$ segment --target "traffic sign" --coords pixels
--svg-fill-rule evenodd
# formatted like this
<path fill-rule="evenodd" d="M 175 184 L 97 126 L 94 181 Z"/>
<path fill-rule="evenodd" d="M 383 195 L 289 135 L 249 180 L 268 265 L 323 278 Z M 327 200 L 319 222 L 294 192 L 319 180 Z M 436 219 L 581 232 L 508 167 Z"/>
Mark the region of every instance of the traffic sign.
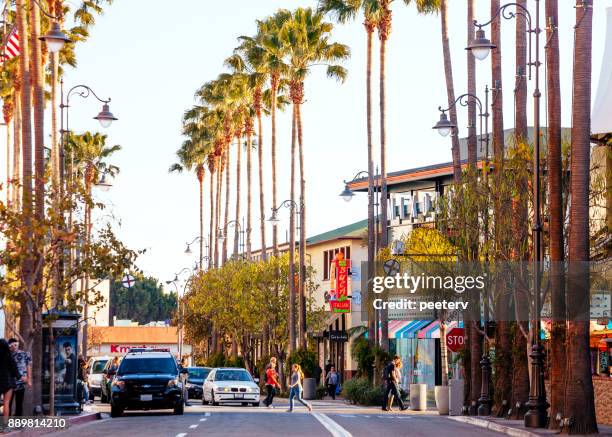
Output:
<path fill-rule="evenodd" d="M 464 333 L 464 328 L 455 327 L 448 332 L 446 336 L 446 342 L 448 349 L 453 352 L 457 352 L 464 347 L 465 340 Z"/>

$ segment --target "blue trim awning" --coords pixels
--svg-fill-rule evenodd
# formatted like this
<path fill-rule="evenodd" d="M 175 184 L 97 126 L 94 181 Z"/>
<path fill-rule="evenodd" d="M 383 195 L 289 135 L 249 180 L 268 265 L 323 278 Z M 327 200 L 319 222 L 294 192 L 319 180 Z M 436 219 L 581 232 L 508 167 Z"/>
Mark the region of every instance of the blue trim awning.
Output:
<path fill-rule="evenodd" d="M 409 322 L 395 333 L 395 338 L 416 338 L 416 332 L 428 325 L 433 321 L 431 320 L 415 320 Z"/>

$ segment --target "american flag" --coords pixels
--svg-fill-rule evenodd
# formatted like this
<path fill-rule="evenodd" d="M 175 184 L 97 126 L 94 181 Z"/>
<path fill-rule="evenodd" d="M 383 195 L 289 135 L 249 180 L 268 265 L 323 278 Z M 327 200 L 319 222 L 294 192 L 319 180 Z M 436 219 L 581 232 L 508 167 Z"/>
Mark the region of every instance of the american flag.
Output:
<path fill-rule="evenodd" d="M 20 53 L 19 35 L 18 34 L 17 29 L 14 25 L 7 39 L 5 44 L 3 53 L 2 60 L 8 60 L 13 58 L 19 55 Z"/>

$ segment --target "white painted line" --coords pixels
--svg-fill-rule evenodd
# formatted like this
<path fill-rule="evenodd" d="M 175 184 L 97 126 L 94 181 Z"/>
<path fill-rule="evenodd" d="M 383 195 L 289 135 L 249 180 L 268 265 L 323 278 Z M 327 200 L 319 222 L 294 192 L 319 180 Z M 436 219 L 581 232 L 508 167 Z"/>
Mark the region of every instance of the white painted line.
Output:
<path fill-rule="evenodd" d="M 209 417 L 211 414 L 208 412 L 206 412 L 205 415 L 207 417 Z"/>
<path fill-rule="evenodd" d="M 354 418 L 358 417 L 356 415 L 344 414 L 339 414 L 340 417 L 349 418 Z"/>
<path fill-rule="evenodd" d="M 202 418 L 198 421 L 203 422 L 207 420 L 208 419 L 204 418 Z"/>
<path fill-rule="evenodd" d="M 352 437 L 351 433 L 330 418 L 324 414 L 318 413 L 313 413 L 312 415 L 330 432 L 333 437 Z"/>
<path fill-rule="evenodd" d="M 175 436 L 176 437 L 184 437 L 188 434 L 184 433 L 180 433 Z"/>
<path fill-rule="evenodd" d="M 194 424 L 189 426 L 190 429 L 194 429 L 198 427 L 198 424 Z"/>

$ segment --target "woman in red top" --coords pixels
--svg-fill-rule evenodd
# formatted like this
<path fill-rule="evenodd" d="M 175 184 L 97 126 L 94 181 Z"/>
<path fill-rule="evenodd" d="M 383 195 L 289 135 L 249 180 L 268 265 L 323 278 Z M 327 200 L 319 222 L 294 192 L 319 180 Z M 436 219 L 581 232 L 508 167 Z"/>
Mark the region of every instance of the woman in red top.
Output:
<path fill-rule="evenodd" d="M 271 357 L 270 362 L 266 367 L 265 374 L 265 383 L 267 394 L 267 398 L 262 402 L 269 408 L 273 408 L 273 399 L 275 395 L 275 389 L 278 388 L 280 389 L 280 385 L 278 381 L 278 374 L 276 370 L 277 362 L 276 357 Z"/>

